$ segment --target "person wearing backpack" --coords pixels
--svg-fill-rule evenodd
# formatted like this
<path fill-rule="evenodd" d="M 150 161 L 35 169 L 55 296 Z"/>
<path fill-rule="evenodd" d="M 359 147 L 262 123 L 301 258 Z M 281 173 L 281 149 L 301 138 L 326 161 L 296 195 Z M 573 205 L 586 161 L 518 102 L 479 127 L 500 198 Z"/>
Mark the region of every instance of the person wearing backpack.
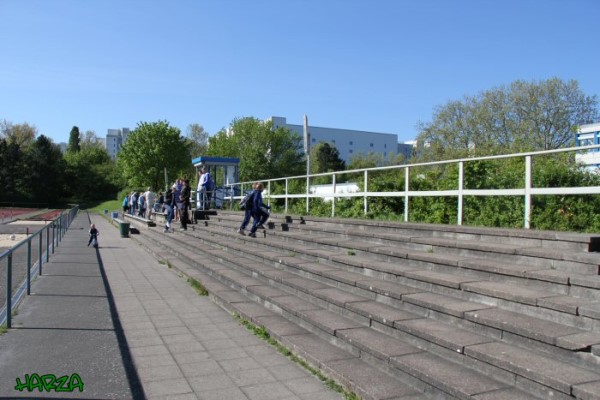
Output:
<path fill-rule="evenodd" d="M 256 185 L 255 193 L 252 200 L 252 207 L 253 225 L 250 232 L 249 237 L 256 237 L 256 229 L 265 229 L 264 225 L 269 217 L 269 213 L 265 210 L 270 210 L 270 206 L 263 204 L 262 194 L 264 187 L 263 183 L 258 182 Z"/>
<path fill-rule="evenodd" d="M 253 199 L 256 189 L 257 184 L 256 182 L 252 184 L 252 191 L 243 198 L 240 203 L 240 208 L 245 211 L 245 215 L 240 227 L 237 231 L 240 235 L 245 235 L 245 231 L 252 215 L 253 206 Z"/>

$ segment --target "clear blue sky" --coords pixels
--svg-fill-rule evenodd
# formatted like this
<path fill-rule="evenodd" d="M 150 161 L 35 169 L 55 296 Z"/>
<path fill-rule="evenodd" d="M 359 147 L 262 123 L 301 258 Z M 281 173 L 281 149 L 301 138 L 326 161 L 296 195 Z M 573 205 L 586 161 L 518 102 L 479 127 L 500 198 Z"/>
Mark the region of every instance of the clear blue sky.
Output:
<path fill-rule="evenodd" d="M 103 138 L 108 128 L 136 127 L 140 121 L 166 120 L 184 132 L 190 123 L 200 123 L 212 135 L 235 118 L 250 116 L 265 119 L 273 115 L 287 117 L 288 123 L 301 124 L 304 113 L 308 115 L 310 125 L 398 134 L 399 142 L 414 139 L 418 121 L 430 121 L 435 107 L 516 80 L 543 80 L 553 77 L 578 80 L 583 93 L 600 96 L 600 0 L 163 0 L 0 0 L 0 118 L 15 123 L 27 122 L 57 142 L 66 141 L 73 124 L 83 132 L 90 129 Z"/>

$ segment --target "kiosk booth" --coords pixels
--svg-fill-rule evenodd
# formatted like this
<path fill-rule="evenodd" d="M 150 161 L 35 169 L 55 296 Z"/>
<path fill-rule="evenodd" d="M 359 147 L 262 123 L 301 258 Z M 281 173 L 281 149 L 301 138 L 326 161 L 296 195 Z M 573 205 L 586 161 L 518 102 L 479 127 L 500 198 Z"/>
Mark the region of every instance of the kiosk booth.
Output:
<path fill-rule="evenodd" d="M 196 189 L 193 194 L 195 201 L 195 206 L 194 219 L 199 220 L 206 219 L 206 215 L 217 213 L 211 210 L 224 208 L 224 198 L 236 194 L 228 193 L 232 190 L 229 185 L 238 182 L 239 174 L 239 158 L 200 156 L 193 159 L 192 163 L 196 171 L 195 187 Z M 214 183 L 212 190 L 204 192 L 200 191 L 198 185 L 200 178 L 199 170 L 203 167 L 209 172 Z"/>

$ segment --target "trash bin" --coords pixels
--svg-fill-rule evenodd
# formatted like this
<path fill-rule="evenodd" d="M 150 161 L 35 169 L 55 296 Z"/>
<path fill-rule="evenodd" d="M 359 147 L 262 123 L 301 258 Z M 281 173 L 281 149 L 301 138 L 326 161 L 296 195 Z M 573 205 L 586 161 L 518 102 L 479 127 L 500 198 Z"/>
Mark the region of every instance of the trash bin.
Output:
<path fill-rule="evenodd" d="M 119 221 L 119 228 L 121 237 L 124 238 L 129 237 L 130 222 Z"/>

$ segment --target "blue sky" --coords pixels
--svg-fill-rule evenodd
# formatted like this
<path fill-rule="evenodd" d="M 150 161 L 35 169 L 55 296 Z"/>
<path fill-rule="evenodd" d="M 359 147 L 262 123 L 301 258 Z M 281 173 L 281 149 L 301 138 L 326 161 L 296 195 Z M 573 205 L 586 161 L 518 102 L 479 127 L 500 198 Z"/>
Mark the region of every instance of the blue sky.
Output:
<path fill-rule="evenodd" d="M 554 77 L 577 80 L 586 95 L 600 95 L 600 0 L 163 0 L 0 0 L 0 49 L 0 118 L 15 123 L 27 122 L 57 142 L 66 141 L 73 124 L 83 132 L 91 129 L 103 138 L 108 128 L 136 127 L 139 122 L 166 120 L 184 132 L 190 123 L 199 123 L 211 134 L 229 125 L 234 118 L 250 116 L 265 119 L 273 115 L 286 117 L 289 124 L 302 124 L 302 116 L 307 113 L 310 125 L 398 134 L 399 142 L 414 139 L 418 121 L 430 121 L 436 106 L 516 80 L 542 80 Z"/>

